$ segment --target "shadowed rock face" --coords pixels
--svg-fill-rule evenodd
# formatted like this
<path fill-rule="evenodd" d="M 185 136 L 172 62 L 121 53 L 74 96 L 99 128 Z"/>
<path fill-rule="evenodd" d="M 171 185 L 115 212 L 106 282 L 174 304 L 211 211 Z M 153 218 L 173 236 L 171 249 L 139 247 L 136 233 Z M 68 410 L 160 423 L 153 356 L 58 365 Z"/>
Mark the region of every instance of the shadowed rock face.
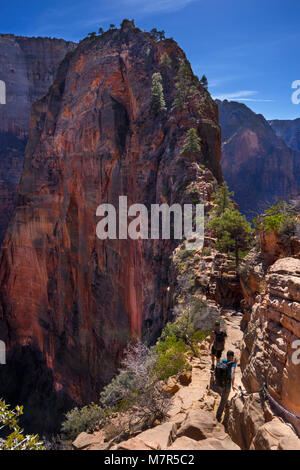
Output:
<path fill-rule="evenodd" d="M 17 189 L 23 165 L 23 160 L 30 124 L 30 107 L 33 102 L 47 93 L 57 71 L 59 64 L 68 52 L 74 49 L 75 44 L 61 40 L 45 38 L 36 38 L 18 37 L 11 35 L 0 35 L 0 79 L 6 83 L 6 105 L 0 105 L 0 244 L 1 244 L 9 221 L 16 203 Z"/>
<path fill-rule="evenodd" d="M 286 142 L 288 146 L 296 150 L 300 151 L 300 118 L 293 120 L 273 120 L 269 121 L 269 123 L 278 136 L 282 138 Z"/>
<path fill-rule="evenodd" d="M 243 104 L 235 102 L 221 101 L 217 100 L 222 131 L 222 166 L 224 177 L 230 188 L 235 194 L 234 198 L 242 211 L 250 218 L 254 217 L 266 207 L 283 199 L 288 199 L 300 191 L 300 153 L 287 145 L 282 138 L 278 137 L 270 125 L 262 115 L 256 114 Z"/>
<path fill-rule="evenodd" d="M 143 337 L 149 342 L 155 339 L 168 318 L 172 297 L 170 256 L 177 241 L 159 240 L 99 240 L 96 236 L 96 207 L 105 202 L 118 206 L 118 195 L 128 195 L 128 204 L 139 203 L 187 202 L 184 189 L 192 179 L 201 187 L 204 203 L 208 200 L 213 189 L 212 180 L 222 178 L 220 164 L 221 147 L 217 107 L 206 91 L 198 84 L 199 93 L 186 111 L 171 111 L 175 90 L 175 77 L 184 54 L 173 40 L 156 42 L 150 34 L 139 32 L 131 22 L 125 22 L 122 29 L 111 31 L 94 40 L 87 39 L 63 61 L 48 95 L 33 106 L 31 131 L 25 158 L 16 211 L 5 238 L 2 249 L 0 279 L 1 293 L 0 334 L 8 346 L 8 365 L 0 372 L 8 377 L 14 374 L 17 380 L 8 387 L 0 387 L 0 393 L 18 400 L 22 393 L 22 404 L 30 403 L 33 387 L 35 391 L 35 402 L 30 411 L 36 416 L 36 428 L 54 429 L 53 420 L 64 399 L 65 408 L 70 401 L 83 403 L 98 399 L 101 387 L 108 382 L 116 371 L 123 349 L 130 337 Z M 155 117 L 150 109 L 152 74 L 161 70 L 160 59 L 166 51 L 172 60 L 172 67 L 163 74 L 167 111 Z M 201 138 L 201 153 L 197 157 L 180 155 L 187 130 L 196 127 Z M 41 371 L 38 384 L 32 382 L 30 368 Z M 29 372 L 20 381 L 16 372 L 20 368 Z M 51 410 L 44 398 L 46 389 L 51 397 Z M 26 348 L 27 353 L 23 361 L 19 353 L 20 347 Z M 211 170 L 200 168 L 203 163 Z"/>

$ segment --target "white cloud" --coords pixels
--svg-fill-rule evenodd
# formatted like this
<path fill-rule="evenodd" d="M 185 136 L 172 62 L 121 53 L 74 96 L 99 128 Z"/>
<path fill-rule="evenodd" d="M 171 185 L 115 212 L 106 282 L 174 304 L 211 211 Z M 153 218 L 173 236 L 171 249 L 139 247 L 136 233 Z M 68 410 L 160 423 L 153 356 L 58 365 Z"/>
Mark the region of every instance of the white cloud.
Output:
<path fill-rule="evenodd" d="M 250 102 L 248 101 L 255 102 L 270 102 L 275 101 L 270 99 L 253 98 L 249 98 L 249 97 L 257 94 L 259 92 L 252 90 L 240 90 L 235 92 L 229 93 L 221 94 L 213 96 L 214 99 L 225 100 L 241 101 L 245 101 Z"/>
<path fill-rule="evenodd" d="M 164 12 L 168 12 L 177 11 L 182 9 L 186 7 L 186 6 L 200 0 L 153 0 L 150 2 L 144 2 L 144 0 L 121 0 L 120 4 L 127 7 L 134 7 L 135 13 L 140 14 L 146 14 Z"/>

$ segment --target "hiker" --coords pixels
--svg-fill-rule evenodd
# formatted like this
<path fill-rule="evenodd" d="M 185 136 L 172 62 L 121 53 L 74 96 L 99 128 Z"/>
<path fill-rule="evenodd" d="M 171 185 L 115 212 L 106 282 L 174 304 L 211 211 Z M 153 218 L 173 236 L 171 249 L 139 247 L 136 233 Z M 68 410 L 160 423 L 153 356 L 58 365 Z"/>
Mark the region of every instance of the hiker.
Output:
<path fill-rule="evenodd" d="M 212 359 L 211 371 L 214 371 L 215 367 L 215 359 L 220 360 L 223 351 L 225 347 L 225 339 L 227 335 L 225 331 L 220 328 L 220 321 L 217 320 L 215 323 L 215 328 L 211 335 L 210 340 L 209 348 L 211 348 L 211 361 Z"/>
<path fill-rule="evenodd" d="M 220 423 L 222 416 L 223 412 L 228 400 L 229 395 L 231 390 L 232 385 L 233 390 L 237 390 L 234 384 L 236 364 L 233 351 L 229 350 L 227 353 L 227 359 L 224 359 L 217 364 L 215 371 L 215 377 L 216 383 L 222 390 L 220 405 L 219 405 L 216 416 L 217 419 Z"/>

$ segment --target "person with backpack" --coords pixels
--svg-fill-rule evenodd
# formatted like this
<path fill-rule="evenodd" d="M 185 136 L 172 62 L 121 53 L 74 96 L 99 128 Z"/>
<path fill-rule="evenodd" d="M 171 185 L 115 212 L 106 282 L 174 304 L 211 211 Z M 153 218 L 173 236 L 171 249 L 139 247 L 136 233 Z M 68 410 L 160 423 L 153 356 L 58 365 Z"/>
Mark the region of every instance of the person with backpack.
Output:
<path fill-rule="evenodd" d="M 215 323 L 215 328 L 212 333 L 211 335 L 209 348 L 211 348 L 211 356 L 212 362 L 211 371 L 214 371 L 215 367 L 215 359 L 220 360 L 223 351 L 225 347 L 225 340 L 227 335 L 225 331 L 220 328 L 220 321 L 217 320 Z"/>
<path fill-rule="evenodd" d="M 227 353 L 227 359 L 222 359 L 224 360 L 218 362 L 215 371 L 215 379 L 216 385 L 220 387 L 222 391 L 220 404 L 217 411 L 216 418 L 220 423 L 222 416 L 223 412 L 228 400 L 231 389 L 236 390 L 236 388 L 234 385 L 236 364 L 233 351 L 229 350 Z"/>

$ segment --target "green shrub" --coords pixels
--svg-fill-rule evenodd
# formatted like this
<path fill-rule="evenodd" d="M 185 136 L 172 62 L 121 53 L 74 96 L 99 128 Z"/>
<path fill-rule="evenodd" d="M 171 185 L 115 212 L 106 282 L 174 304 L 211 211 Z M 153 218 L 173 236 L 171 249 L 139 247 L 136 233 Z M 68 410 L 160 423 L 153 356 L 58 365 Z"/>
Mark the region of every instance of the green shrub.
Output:
<path fill-rule="evenodd" d="M 163 389 L 158 383 L 159 380 L 156 373 L 157 357 L 156 351 L 150 349 L 140 341 L 136 343 L 129 345 L 124 355 L 124 358 L 121 364 L 121 370 L 118 376 L 114 378 L 110 384 L 104 388 L 100 396 L 101 402 L 106 409 L 114 411 L 125 411 L 135 406 L 135 413 L 142 417 L 142 420 L 151 424 L 155 419 L 164 417 L 169 405 L 169 398 Z"/>
<path fill-rule="evenodd" d="M 280 236 L 282 240 L 286 241 L 296 234 L 296 218 L 295 216 L 291 216 L 289 215 L 284 218 L 281 223 L 278 230 L 279 236 Z"/>
<path fill-rule="evenodd" d="M 203 342 L 211 332 L 211 330 L 204 330 L 198 329 L 200 330 L 195 331 L 193 335 L 192 336 L 192 342 L 196 344 L 199 343 Z"/>
<path fill-rule="evenodd" d="M 134 391 L 136 387 L 135 382 L 135 378 L 131 372 L 123 370 L 115 377 L 112 380 L 103 390 L 100 395 L 100 399 L 101 403 L 105 409 L 110 409 L 124 410 L 129 408 L 134 402 Z"/>
<path fill-rule="evenodd" d="M 271 206 L 270 208 L 266 210 L 264 215 L 253 220 L 255 228 L 260 229 L 266 232 L 272 231 L 276 231 L 280 236 L 285 237 L 293 236 L 295 232 L 296 225 L 296 221 L 294 212 L 292 206 L 286 203 L 286 201 L 282 201 L 276 205 Z"/>
<path fill-rule="evenodd" d="M 171 376 L 175 375 L 184 370 L 190 368 L 186 358 L 187 347 L 182 339 L 178 339 L 175 335 L 167 336 L 164 341 L 160 341 L 156 346 L 157 360 L 155 372 L 159 380 L 165 380 Z"/>
<path fill-rule="evenodd" d="M 105 414 L 102 407 L 93 403 L 88 405 L 81 408 L 76 407 L 67 413 L 66 414 L 66 420 L 62 424 L 61 430 L 65 438 L 73 440 L 82 432 L 94 431 L 98 426 L 104 418 Z"/>

